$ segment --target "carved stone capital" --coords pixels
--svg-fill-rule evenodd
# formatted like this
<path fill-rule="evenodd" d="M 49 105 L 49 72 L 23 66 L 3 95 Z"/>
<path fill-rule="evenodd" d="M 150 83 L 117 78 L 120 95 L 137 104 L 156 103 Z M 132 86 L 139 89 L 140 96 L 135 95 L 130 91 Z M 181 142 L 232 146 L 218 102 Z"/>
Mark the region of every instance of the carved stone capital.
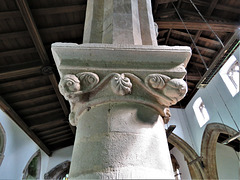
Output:
<path fill-rule="evenodd" d="M 71 106 L 70 121 L 72 125 L 76 125 L 79 117 L 84 111 L 89 111 L 92 107 L 107 103 L 121 102 L 125 102 L 141 104 L 148 106 L 158 111 L 163 118 L 166 124 L 171 117 L 168 107 L 175 104 L 184 97 L 187 91 L 187 86 L 183 79 L 186 73 L 185 68 L 191 54 L 191 49 L 188 47 L 146 46 L 107 44 L 84 44 L 80 45 L 68 43 L 56 43 L 52 45 L 52 51 L 61 79 L 59 86 L 61 94 L 70 102 Z"/>
<path fill-rule="evenodd" d="M 144 104 L 150 106 L 158 111 L 161 116 L 162 114 L 165 124 L 169 121 L 171 115 L 168 108 L 171 105 L 175 104 L 184 97 L 187 91 L 187 86 L 185 82 L 181 79 L 172 79 L 166 75 L 158 74 L 150 74 L 146 76 L 144 80 L 135 75 L 131 73 L 111 73 L 100 79 L 96 73 L 88 72 L 81 72 L 83 73 L 71 74 L 67 74 L 63 76 L 59 84 L 60 91 L 65 98 L 65 99 L 69 101 L 71 105 L 70 121 L 72 125 L 77 125 L 77 117 L 85 110 L 89 110 L 93 106 L 94 106 L 111 102 L 132 102 Z"/>

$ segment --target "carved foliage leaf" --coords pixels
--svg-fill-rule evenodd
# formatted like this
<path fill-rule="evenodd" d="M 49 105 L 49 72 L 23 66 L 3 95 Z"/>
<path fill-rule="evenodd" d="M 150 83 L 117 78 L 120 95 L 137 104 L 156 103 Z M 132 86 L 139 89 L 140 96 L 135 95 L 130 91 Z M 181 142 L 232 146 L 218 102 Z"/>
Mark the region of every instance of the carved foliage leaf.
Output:
<path fill-rule="evenodd" d="M 118 95 L 123 95 L 121 96 L 128 94 L 132 93 L 131 92 L 132 84 L 129 78 L 127 76 L 126 78 L 124 74 L 119 75 L 121 74 L 115 74 L 113 78 L 111 80 L 111 87 L 113 92 Z"/>

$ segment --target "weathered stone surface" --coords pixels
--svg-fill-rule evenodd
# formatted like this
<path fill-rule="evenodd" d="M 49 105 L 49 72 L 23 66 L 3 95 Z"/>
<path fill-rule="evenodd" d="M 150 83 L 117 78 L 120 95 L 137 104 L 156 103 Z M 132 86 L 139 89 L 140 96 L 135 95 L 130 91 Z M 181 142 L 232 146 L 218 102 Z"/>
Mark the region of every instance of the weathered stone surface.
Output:
<path fill-rule="evenodd" d="M 161 47 L 145 46 L 101 45 L 103 44 L 85 44 L 81 45 L 61 43 L 56 43 L 52 45 L 52 52 L 62 79 L 60 83 L 60 90 L 66 99 L 70 101 L 71 109 L 70 121 L 72 125 L 77 125 L 77 118 L 84 110 L 96 105 L 112 102 L 133 102 L 147 105 L 155 109 L 164 119 L 167 124 L 170 116 L 166 113 L 168 107 L 176 103 L 184 97 L 187 91 L 187 85 L 182 79 L 186 73 L 185 66 L 190 58 L 191 52 L 188 47 L 169 47 L 165 46 Z"/>
<path fill-rule="evenodd" d="M 118 44 L 146 45 L 152 45 L 157 46 L 157 39 L 152 15 L 151 11 L 152 9 L 151 4 L 151 0 L 96 0 L 88 0 L 84 32 L 84 36 L 83 43 L 95 43 Z"/>
<path fill-rule="evenodd" d="M 153 21 L 151 4 L 151 0 L 88 0 L 83 43 L 79 45 L 71 43 L 53 43 L 52 51 L 61 79 L 59 85 L 60 91 L 71 104 L 71 112 L 69 118 L 71 124 L 77 126 L 77 130 L 70 173 L 70 179 L 174 179 L 173 172 L 164 126 L 169 120 L 171 115 L 168 107 L 176 103 L 184 97 L 187 91 L 187 86 L 183 79 L 186 73 L 185 68 L 191 56 L 191 49 L 187 47 L 181 47 L 157 46 L 157 31 Z"/>
<path fill-rule="evenodd" d="M 78 179 L 85 178 L 89 179 L 94 178 L 100 179 L 133 178 L 137 179 L 152 178 L 164 178 L 168 179 L 173 177 L 172 167 L 165 133 L 163 121 L 156 111 L 146 106 L 129 103 L 110 103 L 104 105 L 93 107 L 88 111 L 85 111 L 79 118 L 77 127 L 78 129 L 75 142 L 72 162 L 71 165 L 70 176 L 74 179 Z"/>

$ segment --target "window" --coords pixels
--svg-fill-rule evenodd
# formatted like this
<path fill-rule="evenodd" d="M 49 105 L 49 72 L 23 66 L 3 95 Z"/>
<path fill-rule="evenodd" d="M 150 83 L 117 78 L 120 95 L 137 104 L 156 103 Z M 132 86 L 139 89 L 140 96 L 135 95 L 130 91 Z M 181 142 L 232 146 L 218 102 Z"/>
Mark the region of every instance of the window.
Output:
<path fill-rule="evenodd" d="M 200 96 L 194 103 L 193 106 L 194 111 L 200 127 L 201 127 L 210 119 L 209 116 L 209 115 L 205 106 Z"/>
<path fill-rule="evenodd" d="M 220 71 L 220 75 L 222 78 L 232 96 L 235 96 L 239 91 L 239 67 L 240 67 L 239 63 L 234 55 L 232 55 L 229 59 L 224 65 L 221 69 Z"/>
<path fill-rule="evenodd" d="M 2 162 L 3 161 L 5 148 L 6 143 L 6 139 L 5 132 L 1 124 L 0 122 L 0 166 Z"/>
<path fill-rule="evenodd" d="M 239 92 L 239 65 L 238 61 L 235 61 L 231 66 L 228 71 L 227 74 L 232 83 Z"/>
<path fill-rule="evenodd" d="M 41 160 L 41 154 L 39 149 L 37 152 L 33 154 L 33 155 L 28 162 L 23 172 L 23 177 L 22 179 L 30 180 L 31 179 L 39 179 L 40 177 Z"/>

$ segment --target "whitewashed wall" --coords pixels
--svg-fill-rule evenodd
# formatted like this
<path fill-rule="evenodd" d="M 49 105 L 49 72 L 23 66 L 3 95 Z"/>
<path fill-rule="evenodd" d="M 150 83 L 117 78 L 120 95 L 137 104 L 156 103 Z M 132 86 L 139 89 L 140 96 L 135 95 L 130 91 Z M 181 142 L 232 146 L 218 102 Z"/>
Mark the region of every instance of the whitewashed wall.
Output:
<path fill-rule="evenodd" d="M 23 176 L 23 171 L 27 163 L 34 153 L 40 149 L 37 144 L 26 135 L 24 131 L 19 128 L 0 108 L 0 122 L 5 130 L 6 136 L 6 145 L 4 155 L 5 156 L 2 163 L 0 167 L 0 179 L 8 179 L 21 180 Z M 71 160 L 72 150 L 72 146 L 70 146 L 65 148 L 58 150 L 53 153 L 51 157 L 50 157 L 45 153 L 41 150 L 41 168 L 40 179 L 44 179 L 44 174 L 50 170 L 54 167 L 66 160 Z"/>
<path fill-rule="evenodd" d="M 200 155 L 202 136 L 207 124 L 212 123 L 223 123 L 228 126 L 234 128 L 232 129 L 238 130 L 232 118 L 235 120 L 239 128 L 240 126 L 240 93 L 237 93 L 233 98 L 226 86 L 221 77 L 218 73 L 207 86 L 208 87 L 199 90 L 192 99 L 185 109 L 186 114 L 188 123 L 191 128 L 190 131 L 195 145 L 194 147 L 197 153 Z M 201 97 L 206 107 L 210 117 L 210 119 L 204 126 L 200 128 L 193 110 L 193 104 L 198 97 Z M 240 51 L 236 52 L 237 53 Z"/>
<path fill-rule="evenodd" d="M 4 154 L 5 156 L 3 160 L 2 164 L 0 167 L 0 175 L 1 175 L 0 179 L 22 179 L 23 173 L 23 171 L 27 163 L 31 157 L 39 148 L 18 126 L 1 110 L 0 111 L 0 121 L 5 131 L 6 135 L 6 146 Z M 40 155 L 44 154 L 42 151 Z"/>
<path fill-rule="evenodd" d="M 185 180 L 189 179 L 187 180 L 191 179 L 191 177 L 188 167 L 187 163 L 184 158 L 184 156 L 178 149 L 174 147 L 170 152 L 172 154 L 173 154 L 177 161 L 180 166 L 179 171 L 181 175 L 180 174 L 181 179 L 185 179 Z"/>
<path fill-rule="evenodd" d="M 234 152 L 233 148 L 217 143 L 216 150 L 216 159 L 218 175 L 219 179 L 227 179 L 238 180 L 240 177 L 240 163 L 238 158 L 240 156 L 240 153 L 238 153 L 238 157 L 237 156 L 236 152 Z"/>

